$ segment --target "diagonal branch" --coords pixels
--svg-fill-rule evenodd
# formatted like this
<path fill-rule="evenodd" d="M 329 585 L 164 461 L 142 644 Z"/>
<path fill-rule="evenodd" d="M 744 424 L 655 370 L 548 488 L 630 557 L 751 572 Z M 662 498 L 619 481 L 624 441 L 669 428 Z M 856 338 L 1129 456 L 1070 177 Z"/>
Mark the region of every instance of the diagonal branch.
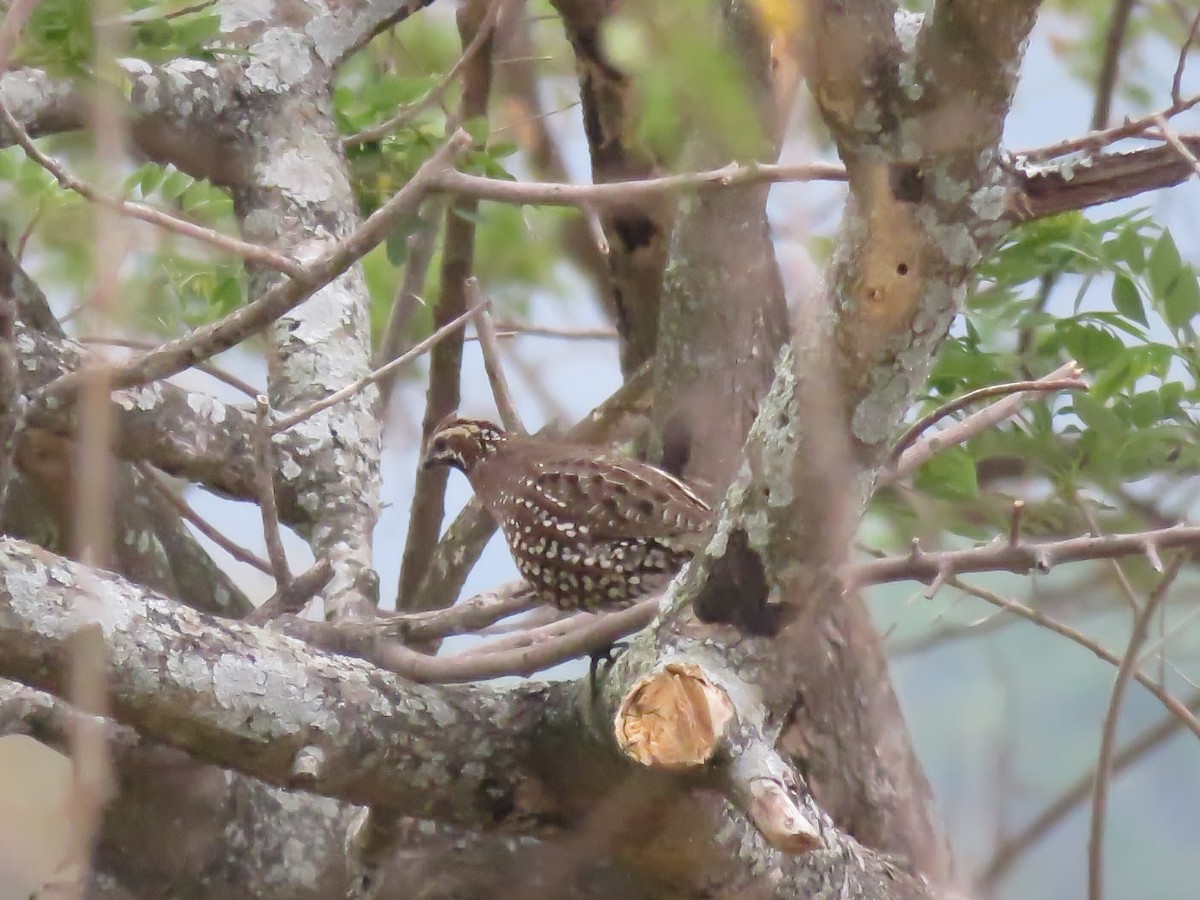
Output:
<path fill-rule="evenodd" d="M 1078 537 L 1046 542 L 997 542 L 985 546 L 959 550 L 926 552 L 917 545 L 905 556 L 887 557 L 847 566 L 844 573 L 848 585 L 851 589 L 873 584 L 904 580 L 916 580 L 930 584 L 943 583 L 952 576 L 975 572 L 1008 571 L 1022 574 L 1034 571 L 1045 574 L 1058 564 L 1135 555 L 1148 556 L 1169 549 L 1200 549 L 1200 526 L 1176 525 L 1162 529 L 1126 534 Z"/>
<path fill-rule="evenodd" d="M 194 364 L 231 348 L 296 306 L 349 269 L 354 263 L 385 238 L 396 219 L 416 209 L 434 177 L 448 167 L 470 142 L 470 136 L 459 130 L 425 162 L 402 189 L 374 213 L 352 234 L 318 257 L 316 261 L 306 266 L 301 276 L 284 279 L 269 289 L 257 300 L 218 321 L 113 368 L 112 387 L 116 389 L 144 384 L 174 375 Z M 41 390 L 32 402 L 44 406 L 69 402 L 79 390 L 84 380 L 83 372 L 63 376 Z"/>

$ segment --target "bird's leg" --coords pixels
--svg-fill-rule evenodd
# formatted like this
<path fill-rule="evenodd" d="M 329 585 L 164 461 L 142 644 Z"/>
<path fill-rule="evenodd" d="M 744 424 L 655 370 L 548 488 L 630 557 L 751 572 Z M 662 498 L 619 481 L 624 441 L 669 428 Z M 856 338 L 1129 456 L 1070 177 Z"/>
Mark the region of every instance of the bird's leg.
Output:
<path fill-rule="evenodd" d="M 593 702 L 599 695 L 599 683 L 598 679 L 602 662 L 606 669 L 611 666 L 619 654 L 628 648 L 628 643 L 621 641 L 616 642 L 610 642 L 601 647 L 594 650 L 589 654 L 589 693 Z"/>

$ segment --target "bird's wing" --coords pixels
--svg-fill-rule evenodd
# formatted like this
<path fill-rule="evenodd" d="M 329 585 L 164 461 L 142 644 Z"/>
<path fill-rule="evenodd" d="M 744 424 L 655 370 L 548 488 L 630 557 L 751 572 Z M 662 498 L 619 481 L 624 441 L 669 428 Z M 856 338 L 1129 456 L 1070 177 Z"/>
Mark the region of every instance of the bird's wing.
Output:
<path fill-rule="evenodd" d="M 529 499 L 561 521 L 573 521 L 587 526 L 594 540 L 646 537 L 663 538 L 706 531 L 712 522 L 712 510 L 686 485 L 670 475 L 644 463 L 614 455 L 601 455 L 584 460 L 568 454 L 546 456 L 532 462 L 522 475 L 521 489 Z"/>

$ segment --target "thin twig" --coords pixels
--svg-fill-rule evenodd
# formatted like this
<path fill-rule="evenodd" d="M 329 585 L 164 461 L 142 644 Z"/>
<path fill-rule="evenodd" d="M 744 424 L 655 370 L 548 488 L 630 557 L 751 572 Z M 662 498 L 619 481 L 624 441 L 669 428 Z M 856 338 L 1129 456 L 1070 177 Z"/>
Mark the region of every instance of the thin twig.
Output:
<path fill-rule="evenodd" d="M 423 654 L 398 644 L 381 647 L 373 658 L 376 664 L 411 679 L 427 683 L 451 683 L 476 681 L 507 676 L 522 676 L 529 675 L 612 644 L 616 640 L 642 629 L 653 620 L 658 608 L 658 598 L 649 598 L 625 610 L 595 616 L 588 626 L 533 646 L 468 657 L 460 654 L 446 657 Z"/>
<path fill-rule="evenodd" d="M 1096 769 L 1088 846 L 1088 900 L 1103 900 L 1103 848 L 1107 809 L 1108 789 L 1113 767 L 1113 756 L 1116 746 L 1116 729 L 1122 702 L 1130 680 L 1137 668 L 1137 660 L 1139 649 L 1146 639 L 1155 610 L 1164 600 L 1187 558 L 1187 554 L 1178 554 L 1134 618 L 1132 631 L 1126 651 L 1120 663 L 1104 719 Z"/>
<path fill-rule="evenodd" d="M 271 445 L 272 430 L 270 420 L 270 408 L 267 396 L 260 393 L 256 399 L 256 425 L 254 437 L 255 453 L 255 481 L 261 513 L 265 541 L 278 593 L 286 593 L 292 579 L 281 537 L 280 523 L 275 493 L 274 478 L 275 471 L 274 454 Z"/>
<path fill-rule="evenodd" d="M 207 375 L 230 386 L 251 398 L 256 398 L 260 392 L 259 389 L 225 370 L 209 362 L 199 362 L 193 368 Z M 102 336 L 84 336 L 77 338 L 80 343 L 119 347 L 128 349 L 145 351 L 152 350 L 158 345 L 150 341 L 124 337 Z"/>
<path fill-rule="evenodd" d="M 278 586 L 274 594 L 265 602 L 246 616 L 244 620 L 249 624 L 262 625 L 284 614 L 297 613 L 325 587 L 333 577 L 333 564 L 328 558 L 320 558 L 306 571 L 293 579 L 285 586 Z"/>
<path fill-rule="evenodd" d="M 1115 0 L 1113 11 L 1108 18 L 1108 30 L 1106 36 L 1104 53 L 1097 82 L 1097 91 L 1090 128 L 1093 132 L 1107 126 L 1110 115 L 1113 95 L 1118 76 L 1120 57 L 1128 27 L 1130 16 L 1135 0 Z"/>
<path fill-rule="evenodd" d="M 552 639 L 556 639 L 586 627 L 595 620 L 595 614 L 588 612 L 579 612 L 563 616 L 561 612 L 551 607 L 546 609 L 547 613 L 559 614 L 548 621 L 536 621 L 532 623 L 522 623 L 524 627 L 516 628 L 494 638 L 465 649 L 454 655 L 465 658 L 491 654 L 499 651 L 512 650 L 536 645 Z"/>
<path fill-rule="evenodd" d="M 1130 608 L 1136 611 L 1138 607 L 1138 602 L 1136 593 L 1123 567 L 1116 558 L 1107 561 L 1117 581 L 1122 594 Z M 1088 523 L 1090 531 L 1093 537 L 1102 537 L 1103 533 L 1092 511 L 1081 498 L 1075 496 L 1075 504 Z"/>
<path fill-rule="evenodd" d="M 247 242 L 221 233 L 170 214 L 160 209 L 106 194 L 74 176 L 38 148 L 31 137 L 0 97 L 0 119 L 29 158 L 51 174 L 61 188 L 79 195 L 90 202 L 127 216 L 159 227 L 169 232 L 197 240 L 249 262 L 253 262 L 296 278 L 304 274 L 303 265 L 264 246 Z"/>
<path fill-rule="evenodd" d="M 615 340 L 618 336 L 617 330 L 609 328 L 560 328 L 523 323 L 508 322 L 504 321 L 496 324 L 498 338 L 529 337 L 551 338 L 576 341 Z"/>
<path fill-rule="evenodd" d="M 1200 12 L 1199 10 L 1192 20 L 1184 42 L 1180 50 L 1172 82 L 1171 92 L 1172 106 L 1179 107 L 1183 105 L 1182 92 L 1182 81 L 1186 65 L 1187 56 L 1190 48 L 1200 30 Z"/>
<path fill-rule="evenodd" d="M 1162 116 L 1156 116 L 1156 122 L 1159 132 L 1164 140 L 1189 164 L 1195 173 L 1200 177 L 1200 161 L 1183 142 Z"/>
<path fill-rule="evenodd" d="M 303 269 L 300 276 L 282 280 L 271 287 L 258 299 L 210 325 L 196 329 L 184 337 L 170 341 L 113 369 L 113 389 L 133 387 L 171 376 L 238 344 L 298 305 L 342 274 L 385 237 L 397 218 L 410 212 L 418 205 L 432 182 L 470 143 L 470 136 L 460 129 L 423 164 L 404 187 L 366 220 L 357 230 Z M 67 402 L 88 376 L 86 369 L 62 375 L 41 389 L 34 400 L 38 403 Z"/>
<path fill-rule="evenodd" d="M 705 188 L 780 182 L 845 181 L 846 173 L 842 166 L 821 163 L 789 165 L 761 164 L 744 165 L 733 163 L 714 170 L 638 180 L 582 185 L 558 183 L 516 182 L 448 171 L 437 179 L 433 189 L 476 199 L 526 205 L 575 206 L 586 205 L 599 209 L 668 194 Z"/>
<path fill-rule="evenodd" d="M 497 343 L 496 329 L 489 311 L 492 302 L 482 296 L 477 279 L 473 276 L 466 280 L 465 289 L 467 302 L 475 311 L 474 322 L 486 373 L 500 418 L 506 430 L 524 435 L 526 431 L 517 410 L 503 368 Z"/>
<path fill-rule="evenodd" d="M 1166 108 L 1103 130 L 1093 131 L 1081 136 L 1064 140 L 1053 144 L 1014 153 L 1013 157 L 1031 162 L 1043 162 L 1081 151 L 1097 151 L 1120 140 L 1140 136 L 1155 123 L 1159 116 L 1170 119 L 1200 104 L 1200 94 L 1190 98 L 1182 99 Z"/>
<path fill-rule="evenodd" d="M 423 303 L 421 295 L 436 248 L 440 225 L 444 217 L 445 197 L 432 197 L 426 200 L 420 215 L 421 222 L 415 232 L 407 237 L 408 261 L 403 278 L 397 290 L 374 364 L 377 368 L 392 361 L 403 352 L 404 331 L 418 305 Z M 382 400 L 381 408 L 386 410 L 395 378 L 389 377 L 381 381 L 379 388 Z"/>
<path fill-rule="evenodd" d="M 1104 662 L 1119 667 L 1121 659 L 1090 638 L 1073 628 L 1015 600 L 1007 598 L 988 590 L 953 577 L 948 583 L 955 587 L 1063 637 L 1082 647 Z M 1173 715 L 1198 738 L 1200 738 L 1200 720 L 1186 706 L 1146 673 L 1139 669 L 1134 671 L 1133 678 L 1150 693 Z"/>
<path fill-rule="evenodd" d="M 579 210 L 584 219 L 586 227 L 595 247 L 601 258 L 607 259 L 611 253 L 611 246 L 604 230 L 603 223 L 598 212 L 593 204 L 585 202 L 578 205 Z"/>
<path fill-rule="evenodd" d="M 1023 573 L 1036 570 L 1044 574 L 1058 564 L 1145 554 L 1147 545 L 1152 542 L 1159 550 L 1180 548 L 1194 551 L 1200 548 L 1200 526 L 1176 525 L 1164 529 L 1117 535 L 1075 537 L 1055 541 L 1022 542 L 1014 546 L 1005 541 L 978 547 L 947 551 L 924 551 L 918 547 L 912 552 L 848 565 L 842 572 L 847 583 L 857 587 L 903 580 L 913 580 L 929 583 L 945 570 L 960 575 L 973 572 L 1004 571 Z"/>
<path fill-rule="evenodd" d="M 1023 500 L 1017 499 L 1012 502 L 1009 533 L 1009 547 L 1017 547 L 1021 542 L 1021 522 L 1025 508 L 1025 504 Z"/>
<path fill-rule="evenodd" d="M 45 213 L 46 207 L 45 196 L 39 199 L 37 207 L 18 237 L 13 255 L 17 263 L 21 265 L 29 241 L 37 225 Z"/>
<path fill-rule="evenodd" d="M 408 644 L 430 644 L 452 635 L 480 632 L 500 620 L 526 612 L 537 605 L 526 583 L 520 580 L 507 583 L 491 591 L 482 593 L 449 607 L 415 613 L 407 613 L 366 621 L 345 620 L 337 622 L 298 620 L 288 622 L 283 629 L 290 635 L 311 644 L 340 652 L 367 656 L 380 640 L 390 640 Z"/>
<path fill-rule="evenodd" d="M 1059 373 L 1080 371 L 1074 361 L 1041 379 L 999 384 L 977 389 L 952 400 L 923 416 L 905 431 L 892 448 L 886 465 L 890 468 L 897 466 L 905 451 L 909 449 L 925 431 L 940 420 L 980 401 L 1010 395 L 1032 392 L 1053 392 L 1063 390 L 1086 390 L 1089 384 L 1077 376 L 1061 377 Z M 1013 404 L 1013 413 L 1021 404 Z"/>
<path fill-rule="evenodd" d="M 396 112 L 386 120 L 343 139 L 343 146 L 348 149 L 379 140 L 411 121 L 421 111 L 440 101 L 448 89 L 481 50 L 493 31 L 506 0 L 492 0 L 478 29 L 449 72 L 423 96 L 398 108 Z"/>
<path fill-rule="evenodd" d="M 251 566 L 269 575 L 274 573 L 270 563 L 247 549 L 235 543 L 204 519 L 180 496 L 165 481 L 147 462 L 139 461 L 134 464 L 151 486 L 176 513 L 189 522 L 204 536 L 216 544 L 233 558 Z"/>
<path fill-rule="evenodd" d="M 422 355 L 447 337 L 465 326 L 478 311 L 479 307 L 474 307 L 435 331 L 404 354 L 354 382 L 303 409 L 281 419 L 274 424 L 272 431 L 277 434 L 285 431 L 318 413 L 350 398 L 368 386 L 385 378 L 392 372 Z"/>
<path fill-rule="evenodd" d="M 1093 766 L 1052 801 L 1024 827 L 1000 843 L 978 877 L 977 884 L 983 895 L 987 896 L 1020 857 L 1074 811 L 1078 805 L 1092 795 L 1097 769 Z M 1185 723 L 1175 715 L 1167 715 L 1155 725 L 1147 729 L 1134 738 L 1113 757 L 1113 774 L 1121 772 L 1178 733 Z M 1186 703 L 1186 708 L 1194 714 L 1200 712 L 1200 692 L 1196 692 Z"/>

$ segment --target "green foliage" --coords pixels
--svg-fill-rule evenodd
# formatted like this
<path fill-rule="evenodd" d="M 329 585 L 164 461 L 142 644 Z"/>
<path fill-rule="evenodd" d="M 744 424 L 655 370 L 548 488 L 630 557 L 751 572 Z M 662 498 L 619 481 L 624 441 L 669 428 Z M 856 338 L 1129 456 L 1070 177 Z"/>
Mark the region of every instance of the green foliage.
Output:
<path fill-rule="evenodd" d="M 874 511 L 891 525 L 897 545 L 913 533 L 912 513 L 919 507 L 940 529 L 977 538 L 1003 527 L 1008 511 L 1004 494 L 1005 474 L 1044 480 L 1048 494 L 1025 515 L 1025 530 L 1079 528 L 1077 492 L 1088 487 L 1104 492 L 1152 475 L 1191 472 L 1200 466 L 1200 362 L 1195 331 L 1200 305 L 1196 267 L 1183 259 L 1171 235 L 1141 211 L 1096 221 L 1076 212 L 1029 224 L 1013 232 L 984 264 L 962 320 L 938 355 L 919 414 L 935 409 L 953 397 L 984 386 L 1041 376 L 1073 358 L 1084 368 L 1090 391 L 1052 393 L 1028 405 L 1020 416 L 932 459 L 916 476 L 914 485 L 924 499 L 906 516 L 897 516 L 900 499 L 891 494 Z"/>
<path fill-rule="evenodd" d="M 738 159 L 753 159 L 767 145 L 745 75 L 725 32 L 729 25 L 710 16 L 698 5 L 658 0 L 623 6 L 604 23 L 604 49 L 613 63 L 634 78 L 641 103 L 640 134 L 659 159 L 677 159 L 683 137 L 692 131 L 707 134 L 724 143 L 722 155 Z"/>
<path fill-rule="evenodd" d="M 212 44 L 219 35 L 219 16 L 208 7 L 181 14 L 176 13 L 186 5 L 180 2 L 164 3 L 135 0 L 128 4 L 129 13 L 112 24 L 123 28 L 120 40 L 127 43 L 131 54 L 149 61 L 161 61 L 181 57 L 208 59 L 213 58 Z M 19 65 L 37 66 L 60 74 L 80 74 L 92 70 L 95 42 L 92 5 L 86 0 L 44 0 L 37 4 L 24 30 L 14 58 Z"/>

